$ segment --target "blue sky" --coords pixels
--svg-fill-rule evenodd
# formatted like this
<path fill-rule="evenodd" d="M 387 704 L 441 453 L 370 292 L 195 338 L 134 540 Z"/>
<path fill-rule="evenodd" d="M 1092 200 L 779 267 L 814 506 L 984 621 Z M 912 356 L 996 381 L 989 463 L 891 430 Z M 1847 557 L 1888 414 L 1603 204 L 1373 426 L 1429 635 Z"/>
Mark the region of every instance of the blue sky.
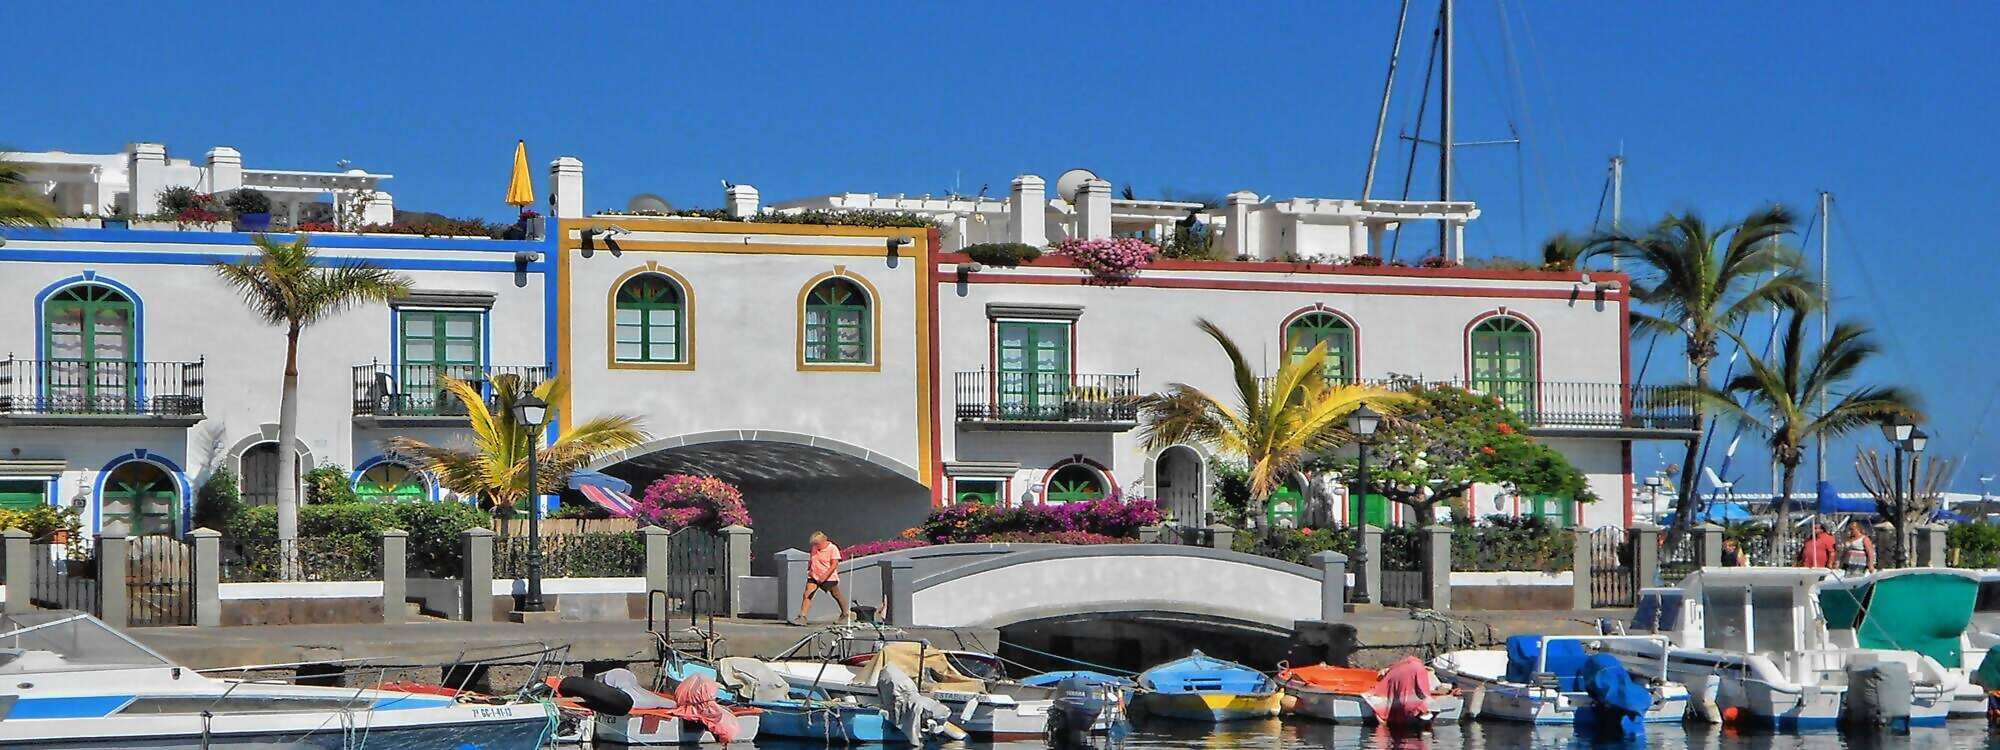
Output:
<path fill-rule="evenodd" d="M 1012 175 L 1084 166 L 1135 190 L 1343 197 L 1358 196 L 1396 8 L 1392 2 L 1183 6 L 1060 3 L 947 4 L 830 8 L 793 4 L 591 4 L 582 12 L 503 11 L 485 3 L 356 3 L 259 6 L 136 4 L 124 8 L 32 3 L 7 12 L 16 28 L 80 31 L 8 35 L 0 142 L 14 148 L 112 152 L 129 140 L 161 141 L 185 158 L 226 143 L 263 168 L 329 169 L 339 159 L 391 174 L 399 207 L 498 218 L 512 140 L 526 137 L 536 164 L 566 153 L 586 161 L 591 208 L 619 205 L 636 192 L 657 192 L 680 206 L 717 206 L 721 179 L 757 185 L 768 200 L 847 190 L 928 193 L 1003 187 Z M 1774 200 L 1809 209 L 1818 189 L 1837 194 L 1833 283 L 1838 313 L 1875 322 L 1887 355 L 1867 375 L 1911 384 L 1926 396 L 1934 449 L 1969 456 L 1955 486 L 1977 491 L 1976 474 L 2000 471 L 2000 371 L 1990 287 L 1999 272 L 2000 232 L 1984 215 L 2000 204 L 1989 123 L 2000 120 L 1985 30 L 2000 23 L 2000 5 L 1942 2 L 1919 12 L 1752 2 L 1620 3 L 1465 0 L 1459 10 L 1459 140 L 1523 137 L 1525 146 L 1464 150 L 1456 192 L 1485 208 L 1470 237 L 1475 255 L 1525 255 L 1551 231 L 1587 228 L 1596 214 L 1607 157 L 1622 148 L 1629 161 L 1626 218 L 1642 221 L 1687 208 L 1722 220 Z M 1405 48 L 1403 93 L 1417 87 L 1435 4 L 1416 0 Z M 1412 126 L 1413 97 L 1397 97 L 1378 196 L 1399 192 L 1405 157 L 1393 137 Z M 1851 485 L 1851 449 L 1837 445 L 1828 472 Z M 1419 163 L 1416 195 L 1431 195 L 1435 167 Z M 1651 468 L 1655 446 L 1640 446 L 1639 471 Z M 1762 469 L 1747 471 L 1743 487 L 1764 486 Z"/>

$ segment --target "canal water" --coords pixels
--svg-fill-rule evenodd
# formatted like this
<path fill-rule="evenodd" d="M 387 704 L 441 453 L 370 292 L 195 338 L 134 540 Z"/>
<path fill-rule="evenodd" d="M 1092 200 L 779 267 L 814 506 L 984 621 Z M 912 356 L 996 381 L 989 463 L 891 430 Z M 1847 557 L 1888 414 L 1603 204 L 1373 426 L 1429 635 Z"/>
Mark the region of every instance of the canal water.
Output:
<path fill-rule="evenodd" d="M 1097 747 L 1114 747 L 1126 750 L 1221 750 L 1237 748 L 1260 750 L 1511 750 L 1577 750 L 1601 748 L 1659 750 L 1686 748 L 1696 750 L 1881 750 L 1972 748 L 2000 749 L 1984 720 L 1952 721 L 1950 727 L 1878 732 L 1828 731 L 1788 734 L 1741 732 L 1700 724 L 1651 726 L 1643 738 L 1629 741 L 1601 741 L 1578 735 L 1572 728 L 1483 722 L 1438 727 L 1428 733 L 1393 732 L 1383 729 L 1273 719 L 1220 725 L 1208 725 L 1163 721 L 1142 721 L 1113 746 L 1099 738 Z M 1037 750 L 1048 746 L 1040 742 L 1005 742 L 943 746 L 971 750 Z M 824 744 L 759 739 L 757 749 L 819 750 Z"/>

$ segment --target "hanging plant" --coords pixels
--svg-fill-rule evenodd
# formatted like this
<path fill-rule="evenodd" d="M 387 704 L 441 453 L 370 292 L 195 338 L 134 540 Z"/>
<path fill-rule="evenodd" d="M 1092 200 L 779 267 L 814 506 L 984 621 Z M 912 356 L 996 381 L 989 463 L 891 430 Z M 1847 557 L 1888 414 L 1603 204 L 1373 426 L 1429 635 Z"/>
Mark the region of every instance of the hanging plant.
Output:
<path fill-rule="evenodd" d="M 1136 277 L 1140 268 L 1154 259 L 1159 251 L 1158 247 L 1142 239 L 1126 237 L 1122 238 L 1084 240 L 1074 238 L 1063 240 L 1050 253 L 1054 255 L 1068 258 L 1077 266 L 1087 269 L 1096 280 L 1110 284 L 1123 283 Z"/>

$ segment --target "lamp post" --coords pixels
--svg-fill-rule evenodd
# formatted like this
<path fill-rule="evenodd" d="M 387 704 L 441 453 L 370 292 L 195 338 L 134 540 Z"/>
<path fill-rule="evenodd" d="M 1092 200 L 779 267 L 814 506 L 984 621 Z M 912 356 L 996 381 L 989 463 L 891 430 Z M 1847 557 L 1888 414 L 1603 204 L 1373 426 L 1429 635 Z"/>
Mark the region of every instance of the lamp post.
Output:
<path fill-rule="evenodd" d="M 1368 559 L 1366 543 L 1366 509 L 1370 479 L 1368 468 L 1368 448 L 1380 424 L 1382 416 L 1365 403 L 1351 413 L 1348 419 L 1348 430 L 1356 437 L 1358 446 L 1357 487 L 1353 492 L 1355 499 L 1351 504 L 1350 523 L 1354 529 L 1356 543 L 1353 569 L 1356 574 L 1355 601 L 1370 601 L 1369 588 L 1371 584 L 1366 574 Z"/>
<path fill-rule="evenodd" d="M 1899 524 L 1907 519 L 1908 505 L 1915 502 L 1917 498 L 1918 466 L 1919 457 L 1926 447 L 1928 436 L 1921 428 L 1913 428 L 1909 436 L 1900 447 L 1909 457 L 1908 486 L 1898 488 L 1904 490 L 1903 504 L 1898 506 Z M 1908 533 L 1899 526 L 1897 563 L 1900 567 L 1909 565 L 1907 545 Z M 1902 468 L 1899 461 L 1898 470 Z"/>
<path fill-rule="evenodd" d="M 515 402 L 512 409 L 515 422 L 528 431 L 527 466 L 527 498 L 529 506 L 529 534 L 528 587 L 522 606 L 522 612 L 545 612 L 542 591 L 542 552 L 539 534 L 540 509 L 536 507 L 538 499 L 537 452 L 541 429 L 545 423 L 549 405 L 530 392 Z"/>
<path fill-rule="evenodd" d="M 1902 556 L 1901 529 L 1904 518 L 1903 455 L 1906 444 L 1910 442 L 1916 431 L 1915 424 L 1899 418 L 1882 424 L 1881 428 L 1884 438 L 1890 442 L 1894 451 L 1893 462 L 1893 483 L 1890 507 L 1894 516 L 1891 525 L 1897 534 L 1895 562 L 1900 566 Z"/>

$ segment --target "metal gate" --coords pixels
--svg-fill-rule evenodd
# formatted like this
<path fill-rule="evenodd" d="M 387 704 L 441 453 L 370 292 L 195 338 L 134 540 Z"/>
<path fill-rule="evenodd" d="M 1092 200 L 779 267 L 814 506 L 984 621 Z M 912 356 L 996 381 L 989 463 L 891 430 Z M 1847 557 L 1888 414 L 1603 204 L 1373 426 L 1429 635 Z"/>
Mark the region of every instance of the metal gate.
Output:
<path fill-rule="evenodd" d="M 126 581 L 129 625 L 134 627 L 184 625 L 193 625 L 193 591 L 190 547 L 177 539 L 165 536 L 142 536 L 129 539 Z"/>
<path fill-rule="evenodd" d="M 87 545 L 34 544 L 31 558 L 34 572 L 30 600 L 35 607 L 46 609 L 71 610 L 98 614 L 96 561 L 93 553 Z"/>
<path fill-rule="evenodd" d="M 1602 528 L 1591 532 L 1589 569 L 1592 606 L 1596 608 L 1635 606 L 1637 585 L 1632 545 L 1618 529 Z"/>
<path fill-rule="evenodd" d="M 1413 531 L 1406 533 L 1392 533 L 1383 534 L 1381 546 L 1383 558 L 1381 565 L 1382 579 L 1376 592 L 1376 601 L 1387 607 L 1426 607 L 1430 605 L 1424 570 L 1422 535 Z"/>
<path fill-rule="evenodd" d="M 727 536 L 691 526 L 675 532 L 668 539 L 668 597 L 674 612 L 729 615 L 729 580 L 733 572 L 729 568 Z"/>

